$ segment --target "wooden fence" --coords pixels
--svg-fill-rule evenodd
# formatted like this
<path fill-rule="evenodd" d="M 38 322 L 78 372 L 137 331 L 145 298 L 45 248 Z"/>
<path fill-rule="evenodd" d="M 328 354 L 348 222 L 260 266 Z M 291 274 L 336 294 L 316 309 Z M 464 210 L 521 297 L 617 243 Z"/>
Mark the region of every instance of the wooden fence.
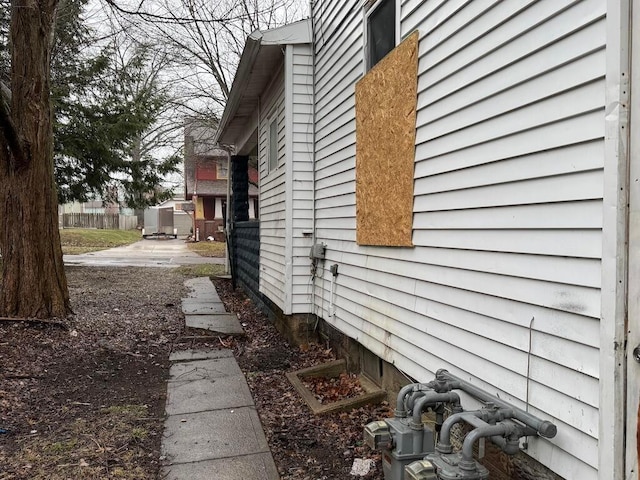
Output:
<path fill-rule="evenodd" d="M 61 228 L 85 228 L 110 229 L 131 230 L 137 228 L 138 224 L 138 220 L 137 216 L 113 214 L 70 213 L 59 215 L 59 224 Z"/>

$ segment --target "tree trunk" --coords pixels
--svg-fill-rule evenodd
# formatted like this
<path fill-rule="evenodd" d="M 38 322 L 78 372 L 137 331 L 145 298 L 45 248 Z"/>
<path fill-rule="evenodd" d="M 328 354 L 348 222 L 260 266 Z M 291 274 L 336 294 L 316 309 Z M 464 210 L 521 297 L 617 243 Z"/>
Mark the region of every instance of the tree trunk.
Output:
<path fill-rule="evenodd" d="M 71 312 L 67 283 L 63 264 L 57 214 L 57 196 L 53 171 L 53 148 L 52 115 L 50 104 L 49 64 L 57 0 L 11 0 L 11 37 L 12 53 L 10 109 L 4 108 L 0 136 L 0 218 L 2 222 L 0 249 L 2 253 L 2 282 L 0 286 L 0 316 L 39 318 L 64 317 Z"/>

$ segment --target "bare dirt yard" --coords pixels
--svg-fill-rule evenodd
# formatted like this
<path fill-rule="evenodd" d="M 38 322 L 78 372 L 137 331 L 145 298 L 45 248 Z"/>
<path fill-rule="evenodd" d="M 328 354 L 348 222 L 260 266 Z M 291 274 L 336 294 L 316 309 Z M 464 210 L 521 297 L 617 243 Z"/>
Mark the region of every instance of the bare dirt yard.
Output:
<path fill-rule="evenodd" d="M 0 322 L 0 480 L 17 479 L 157 479 L 161 468 L 160 448 L 170 351 L 192 348 L 224 347 L 233 349 L 249 383 L 277 465 L 283 480 L 326 480 L 356 478 L 349 474 L 355 458 L 376 459 L 375 467 L 364 478 L 382 480 L 378 456 L 361 443 L 364 424 L 391 414 L 388 405 L 369 406 L 343 413 L 314 416 L 285 377 L 285 373 L 333 359 L 333 353 L 322 344 L 300 349 L 287 344 L 269 322 L 241 292 L 232 290 L 229 280 L 215 280 L 217 289 L 228 310 L 238 313 L 247 333 L 245 338 L 204 337 L 202 332 L 186 331 L 179 301 L 184 295 L 183 276 L 178 270 L 162 269 L 74 267 L 67 270 L 75 315 L 59 324 Z"/>

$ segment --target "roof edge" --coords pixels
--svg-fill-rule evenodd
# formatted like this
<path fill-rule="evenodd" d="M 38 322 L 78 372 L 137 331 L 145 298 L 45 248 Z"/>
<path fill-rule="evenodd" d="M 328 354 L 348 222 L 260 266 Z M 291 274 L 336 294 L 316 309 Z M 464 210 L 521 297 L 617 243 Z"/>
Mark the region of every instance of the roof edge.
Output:
<path fill-rule="evenodd" d="M 241 102 L 244 91 L 251 79 L 251 71 L 263 45 L 287 45 L 311 43 L 311 19 L 304 19 L 284 26 L 268 30 L 254 30 L 247 38 L 223 114 L 214 138 L 214 144 L 219 142 L 220 138 L 235 115 Z"/>
<path fill-rule="evenodd" d="M 227 101 L 226 105 L 215 135 L 213 144 L 217 144 L 221 135 L 237 111 L 239 105 L 242 98 L 242 93 L 250 79 L 250 73 L 260 50 L 263 35 L 261 31 L 257 30 L 250 34 L 246 41 L 245 45 Z"/>
<path fill-rule="evenodd" d="M 311 43 L 311 23 L 310 19 L 305 19 L 285 25 L 273 29 L 262 31 L 263 37 L 263 44 L 268 45 L 277 45 L 298 44 Z"/>

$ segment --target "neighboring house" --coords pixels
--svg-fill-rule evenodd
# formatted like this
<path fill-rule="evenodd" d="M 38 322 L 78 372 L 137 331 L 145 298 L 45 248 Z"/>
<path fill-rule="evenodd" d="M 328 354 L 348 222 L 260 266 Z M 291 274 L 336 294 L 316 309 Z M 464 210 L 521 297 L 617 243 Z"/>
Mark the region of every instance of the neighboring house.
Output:
<path fill-rule="evenodd" d="M 185 198 L 192 201 L 194 205 L 193 224 L 192 228 L 194 234 L 198 233 L 201 240 L 211 237 L 218 241 L 225 241 L 224 229 L 226 222 L 228 183 L 228 155 L 226 150 L 219 148 L 214 141 L 215 129 L 195 119 L 188 119 L 185 123 L 185 158 L 184 162 Z M 258 192 L 256 186 L 251 186 L 249 191 L 250 201 L 250 218 L 256 218 Z M 253 178 L 257 180 L 257 171 Z"/>
<path fill-rule="evenodd" d="M 106 202 L 102 200 L 92 200 L 85 202 L 71 202 L 59 205 L 59 214 L 83 213 L 92 214 L 119 214 L 121 209 L 117 202 Z"/>
<path fill-rule="evenodd" d="M 133 209 L 120 206 L 120 202 L 123 198 L 123 195 L 118 191 L 117 187 L 110 187 L 111 196 L 112 200 L 104 200 L 97 196 L 92 200 L 85 202 L 79 202 L 75 201 L 59 205 L 59 214 L 83 213 L 90 214 L 111 214 L 134 215 Z"/>
<path fill-rule="evenodd" d="M 563 478 L 580 480 L 637 478 L 639 384 L 640 304 L 640 182 L 640 124 L 632 113 L 640 113 L 640 36 L 630 34 L 640 26 L 640 1 L 474 1 L 328 0 L 313 2 L 312 20 L 265 32 L 256 32 L 248 38 L 217 138 L 243 152 L 257 151 L 260 170 L 260 291 L 287 315 L 316 314 L 360 349 L 364 366 L 384 360 L 377 374 L 383 383 L 392 365 L 412 378 L 428 382 L 441 367 L 557 425 L 558 433 L 554 439 L 530 438 L 526 453 Z M 308 257 L 311 245 L 316 243 L 314 268 Z"/>

